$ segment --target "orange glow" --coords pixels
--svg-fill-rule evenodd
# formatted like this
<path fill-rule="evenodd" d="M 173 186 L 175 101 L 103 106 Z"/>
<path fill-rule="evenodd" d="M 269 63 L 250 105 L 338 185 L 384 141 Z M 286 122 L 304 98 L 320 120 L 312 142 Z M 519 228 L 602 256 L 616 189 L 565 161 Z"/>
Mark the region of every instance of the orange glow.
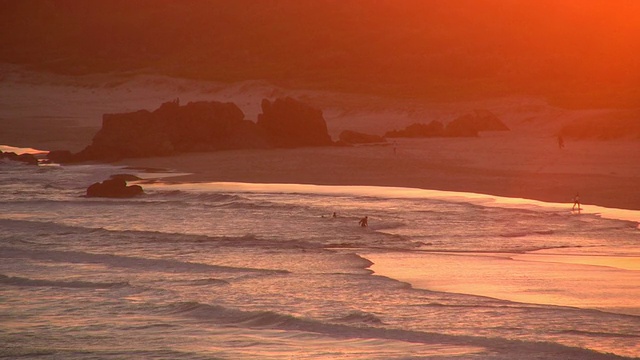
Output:
<path fill-rule="evenodd" d="M 457 98 L 461 96 L 532 92 L 552 96 L 625 103 L 638 94 L 636 84 L 640 83 L 640 40 L 640 2 L 633 0 L 532 0 L 514 1 L 492 0 L 389 0 L 311 1 L 282 0 L 271 2 L 246 0 L 230 1 L 192 1 L 186 3 L 158 0 L 131 3 L 120 1 L 98 2 L 61 1 L 37 5 L 15 5 L 0 18 L 0 43 L 4 48 L 3 60 L 36 63 L 67 72 L 84 72 L 150 67 L 167 74 L 220 80 L 271 79 L 338 89 L 390 93 L 398 95 Z M 55 62 L 41 62 L 46 58 L 65 59 Z"/>
<path fill-rule="evenodd" d="M 639 295 L 640 274 L 636 271 L 610 267 L 598 262 L 596 257 L 560 256 L 536 252 L 522 255 L 499 254 L 449 253 L 376 253 L 363 255 L 375 264 L 370 268 L 377 274 L 410 283 L 414 288 L 477 295 L 525 303 L 567 306 L 588 307 L 626 314 L 639 315 L 640 311 L 637 301 Z M 636 255 L 626 258 L 627 264 L 635 264 L 630 267 L 635 270 L 640 260 Z"/>

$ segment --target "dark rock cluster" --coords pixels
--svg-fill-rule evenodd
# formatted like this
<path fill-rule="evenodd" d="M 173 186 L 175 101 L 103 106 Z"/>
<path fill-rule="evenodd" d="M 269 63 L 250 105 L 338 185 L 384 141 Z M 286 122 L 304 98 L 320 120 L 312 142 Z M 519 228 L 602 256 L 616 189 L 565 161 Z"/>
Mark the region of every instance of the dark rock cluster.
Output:
<path fill-rule="evenodd" d="M 444 125 L 440 122 L 434 120 L 427 124 L 415 123 L 408 126 L 404 129 L 390 131 L 385 134 L 385 137 L 410 137 L 414 138 L 419 137 L 475 137 L 482 131 L 508 131 L 509 129 L 501 120 L 488 110 L 476 110 L 472 113 L 463 115 Z"/>
<path fill-rule="evenodd" d="M 267 134 L 267 140 L 272 146 L 277 147 L 291 148 L 309 146 L 327 146 L 333 144 L 327 130 L 327 126 L 322 114 L 322 111 L 289 97 L 276 99 L 273 103 L 266 99 L 261 102 L 262 114 L 258 114 L 257 126 Z"/>
<path fill-rule="evenodd" d="M 321 111 L 291 98 L 287 97 L 271 101 L 265 99 L 262 103 L 263 113 L 259 115 L 257 123 L 244 119 L 244 113 L 235 103 L 209 102 L 191 102 L 183 106 L 177 101 L 164 103 L 157 109 L 153 111 L 142 110 L 129 113 L 103 115 L 102 127 L 94 137 L 91 144 L 75 155 L 67 151 L 52 151 L 47 158 L 55 162 L 104 161 L 113 161 L 126 158 L 162 156 L 188 152 L 201 152 L 233 149 L 318 146 L 332 145 L 333 143 L 327 131 L 327 127 Z"/>
<path fill-rule="evenodd" d="M 0 151 L 0 160 L 7 159 L 7 160 L 20 162 L 31 165 L 38 165 L 38 159 L 32 154 L 17 154 L 13 152 L 4 152 Z"/>
<path fill-rule="evenodd" d="M 388 131 L 384 136 L 366 134 L 349 130 L 342 131 L 338 142 L 334 143 L 329 135 L 322 111 L 292 98 L 286 97 L 272 101 L 265 99 L 261 102 L 262 113 L 258 115 L 257 122 L 246 120 L 242 111 L 236 104 L 213 101 L 191 102 L 181 107 L 178 100 L 164 103 L 154 111 L 140 110 L 135 112 L 115 114 L 104 114 L 102 126 L 93 139 L 91 144 L 77 154 L 66 151 L 51 151 L 47 157 L 51 162 L 63 163 L 87 161 L 114 161 L 126 158 L 165 156 L 181 153 L 241 149 L 293 148 L 309 146 L 351 145 L 385 143 L 387 138 L 410 137 L 464 137 L 477 136 L 480 131 L 510 130 L 495 115 L 486 110 L 478 110 L 458 118 L 445 125 L 435 120 L 427 124 L 414 123 L 401 130 Z"/>
<path fill-rule="evenodd" d="M 121 177 L 113 177 L 102 182 L 98 182 L 91 185 L 87 188 L 86 195 L 88 197 L 126 198 L 128 198 L 143 194 L 144 193 L 143 188 L 139 185 L 128 185 L 125 179 Z"/>

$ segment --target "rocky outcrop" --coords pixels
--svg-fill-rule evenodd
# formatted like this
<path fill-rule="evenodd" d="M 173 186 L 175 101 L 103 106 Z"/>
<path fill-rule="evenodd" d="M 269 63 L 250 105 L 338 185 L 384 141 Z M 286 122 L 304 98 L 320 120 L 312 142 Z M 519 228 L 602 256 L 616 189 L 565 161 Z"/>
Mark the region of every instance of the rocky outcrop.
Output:
<path fill-rule="evenodd" d="M 4 152 L 0 151 L 0 160 L 5 159 L 12 161 L 22 162 L 23 163 L 31 165 L 38 165 L 38 159 L 32 154 L 25 153 L 23 154 L 17 154 L 13 152 Z"/>
<path fill-rule="evenodd" d="M 478 136 L 479 131 L 509 131 L 508 127 L 493 114 L 487 110 L 475 110 L 473 113 L 467 114 L 457 118 L 449 123 L 445 126 L 440 122 L 434 120 L 427 124 L 416 123 L 412 124 L 401 130 L 388 131 L 384 136 L 388 138 L 401 137 L 415 138 L 434 137 L 471 137 Z"/>
<path fill-rule="evenodd" d="M 270 144 L 276 147 L 284 147 L 288 148 L 308 146 L 324 146 L 331 145 L 332 141 L 328 133 L 326 124 L 321 110 L 312 107 L 289 97 L 276 99 L 273 103 L 266 99 L 262 100 L 262 113 L 258 115 L 257 125 L 266 132 Z"/>
<path fill-rule="evenodd" d="M 101 161 L 113 161 L 125 158 L 163 156 L 187 152 L 200 152 L 237 149 L 283 147 L 317 146 L 332 145 L 321 111 L 290 98 L 282 98 L 271 102 L 265 99 L 262 103 L 263 113 L 259 115 L 257 123 L 244 119 L 244 114 L 234 103 L 208 102 L 193 102 L 181 107 L 177 101 L 164 103 L 155 111 L 140 110 L 135 112 L 103 115 L 102 127 L 94 137 L 91 144 L 77 154 L 72 154 L 67 151 L 54 151 L 49 153 L 48 158 L 55 162 L 72 162 L 96 160 Z"/>
<path fill-rule="evenodd" d="M 95 183 L 88 187 L 86 193 L 86 197 L 96 197 L 119 198 L 127 198 L 137 196 L 143 194 L 144 192 L 142 187 L 138 185 L 132 185 L 128 186 L 126 181 L 120 177 L 115 177 L 104 181 Z"/>
<path fill-rule="evenodd" d="M 402 137 L 411 138 L 434 137 L 438 137 L 443 136 L 444 132 L 444 127 L 442 123 L 434 120 L 427 124 L 415 123 L 408 126 L 404 129 L 400 130 L 394 130 L 386 132 L 384 136 L 390 138 L 395 138 Z"/>
<path fill-rule="evenodd" d="M 57 163 L 65 163 L 73 161 L 74 157 L 74 155 L 71 151 L 65 150 L 54 150 L 50 152 L 46 155 L 46 159 L 50 162 Z"/>
<path fill-rule="evenodd" d="M 144 157 L 169 155 L 182 152 L 205 151 L 253 147 L 267 147 L 254 123 L 244 120 L 244 114 L 234 103 L 210 102 L 193 102 L 181 107 L 177 102 L 166 102 L 158 109 L 152 112 L 145 110 L 129 113 L 104 115 L 102 127 L 93 139 L 92 144 L 74 156 L 78 160 L 112 160 L 130 157 Z"/>
<path fill-rule="evenodd" d="M 479 131 L 477 127 L 472 121 L 468 121 L 472 118 L 465 116 L 463 116 L 452 121 L 446 125 L 444 134 L 448 137 L 476 137 L 479 135 Z"/>
<path fill-rule="evenodd" d="M 366 134 L 350 130 L 345 130 L 340 133 L 339 138 L 340 141 L 346 144 L 352 144 L 350 145 L 359 144 L 364 144 L 385 143 L 386 141 L 384 138 L 378 135 L 374 135 Z"/>
<path fill-rule="evenodd" d="M 472 114 L 467 114 L 457 118 L 446 125 L 445 130 L 445 136 L 456 137 L 469 137 L 478 136 L 478 133 L 482 131 L 509 131 L 510 129 L 499 119 L 494 114 L 487 110 L 474 110 Z"/>

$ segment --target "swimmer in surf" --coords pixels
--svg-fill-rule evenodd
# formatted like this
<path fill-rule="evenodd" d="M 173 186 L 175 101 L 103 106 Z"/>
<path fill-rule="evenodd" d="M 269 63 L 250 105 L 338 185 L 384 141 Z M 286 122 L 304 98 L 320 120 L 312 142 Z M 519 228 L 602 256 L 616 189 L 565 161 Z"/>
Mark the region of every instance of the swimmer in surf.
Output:
<path fill-rule="evenodd" d="M 367 227 L 368 225 L 368 216 L 366 216 L 359 221 L 359 225 L 362 227 Z"/>

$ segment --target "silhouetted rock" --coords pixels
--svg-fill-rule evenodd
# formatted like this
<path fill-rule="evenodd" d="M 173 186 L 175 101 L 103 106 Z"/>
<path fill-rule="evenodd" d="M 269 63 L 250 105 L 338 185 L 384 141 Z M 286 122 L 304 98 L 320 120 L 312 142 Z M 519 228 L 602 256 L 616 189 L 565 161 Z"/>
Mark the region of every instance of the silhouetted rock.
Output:
<path fill-rule="evenodd" d="M 38 165 L 38 159 L 32 154 L 21 154 L 17 156 L 17 161 L 23 162 L 32 165 Z"/>
<path fill-rule="evenodd" d="M 67 163 L 73 161 L 74 157 L 74 156 L 70 151 L 66 150 L 53 150 L 55 151 L 51 151 L 46 155 L 46 159 L 47 159 L 51 162 L 62 164 L 60 163 Z"/>
<path fill-rule="evenodd" d="M 387 141 L 384 138 L 378 135 L 374 135 L 366 134 L 350 130 L 343 130 L 339 136 L 339 140 L 347 144 L 362 144 L 379 143 L 383 143 Z"/>
<path fill-rule="evenodd" d="M 469 118 L 465 116 L 458 118 L 447 124 L 445 131 L 445 135 L 449 137 L 477 137 L 479 133 L 478 129 L 472 121 L 469 121 Z"/>
<path fill-rule="evenodd" d="M 145 193 L 140 185 L 134 185 L 128 186 L 125 180 L 119 177 L 115 177 L 101 182 L 95 183 L 88 187 L 86 193 L 86 197 L 97 197 L 120 198 L 125 198 L 132 197 Z"/>
<path fill-rule="evenodd" d="M 467 114 L 457 118 L 445 126 L 445 135 L 452 137 L 471 137 L 478 136 L 479 131 L 509 131 L 510 129 L 490 111 L 486 110 L 476 110 L 471 114 Z"/>
<path fill-rule="evenodd" d="M 403 137 L 413 138 L 430 137 L 436 137 L 443 136 L 444 131 L 444 127 L 442 123 L 434 120 L 427 124 L 415 123 L 408 126 L 404 129 L 400 130 L 395 130 L 389 131 L 385 133 L 384 137 L 392 138 Z"/>
<path fill-rule="evenodd" d="M 64 151 L 50 153 L 50 158 L 63 162 L 97 160 L 102 161 L 113 161 L 125 158 L 163 156 L 186 152 L 202 152 L 220 150 L 255 148 L 313 146 L 332 145 L 321 111 L 289 98 L 275 100 L 273 104 L 267 100 L 262 102 L 263 114 L 259 115 L 258 124 L 245 119 L 242 111 L 234 103 L 208 102 L 191 102 L 184 106 L 175 101 L 162 104 L 160 108 L 152 112 L 145 110 L 128 113 L 103 115 L 103 126 L 94 137 L 92 143 L 79 153 L 70 155 Z"/>
<path fill-rule="evenodd" d="M 276 147 L 324 146 L 334 144 L 328 134 L 326 123 L 322 115 L 322 111 L 289 97 L 276 99 L 273 103 L 266 99 L 262 100 L 262 114 L 258 115 L 257 125 L 266 131 L 270 143 Z"/>
<path fill-rule="evenodd" d="M 38 159 L 32 154 L 27 154 L 27 153 L 19 155 L 13 152 L 4 152 L 0 151 L 0 159 L 6 159 L 8 160 L 20 162 L 31 165 L 38 165 Z"/>
<path fill-rule="evenodd" d="M 262 131 L 251 121 L 244 120 L 244 113 L 234 103 L 208 102 L 192 102 L 182 107 L 176 102 L 163 103 L 160 108 L 152 112 L 145 110 L 128 113 L 103 115 L 103 125 L 89 146 L 73 157 L 75 161 L 92 160 L 115 160 L 130 157 L 140 157 L 163 156 L 183 152 L 207 151 L 246 148 L 263 148 L 268 146 Z"/>

